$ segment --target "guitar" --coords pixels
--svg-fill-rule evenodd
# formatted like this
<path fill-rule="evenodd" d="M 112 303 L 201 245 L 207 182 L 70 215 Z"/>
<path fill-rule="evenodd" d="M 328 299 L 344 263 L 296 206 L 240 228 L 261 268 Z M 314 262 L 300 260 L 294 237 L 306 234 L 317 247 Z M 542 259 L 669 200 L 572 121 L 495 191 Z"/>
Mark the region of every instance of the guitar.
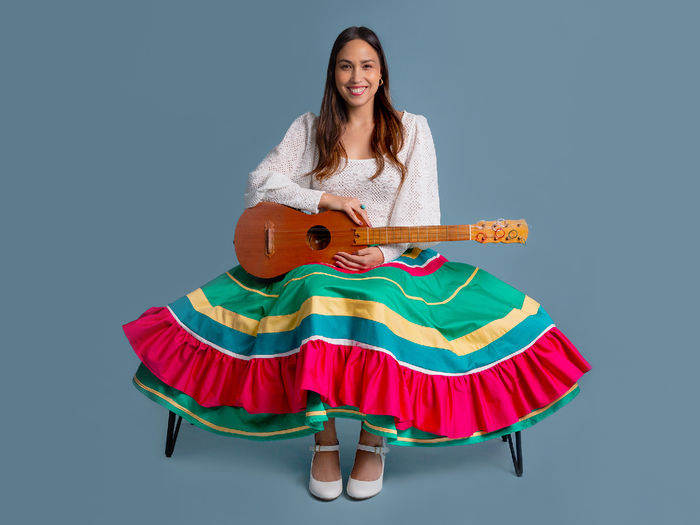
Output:
<path fill-rule="evenodd" d="M 482 243 L 525 243 L 528 233 L 528 226 L 524 220 L 480 221 L 474 224 L 460 225 L 441 225 L 376 227 L 358 226 L 342 211 L 323 211 L 317 214 L 308 214 L 283 205 L 269 202 L 263 202 L 244 211 L 237 223 L 234 236 L 235 251 L 240 265 L 250 274 L 263 279 L 271 279 L 282 275 L 300 265 L 312 263 L 333 263 L 333 256 L 340 251 L 351 253 L 371 245 L 398 243 L 415 243 L 470 240 Z"/>

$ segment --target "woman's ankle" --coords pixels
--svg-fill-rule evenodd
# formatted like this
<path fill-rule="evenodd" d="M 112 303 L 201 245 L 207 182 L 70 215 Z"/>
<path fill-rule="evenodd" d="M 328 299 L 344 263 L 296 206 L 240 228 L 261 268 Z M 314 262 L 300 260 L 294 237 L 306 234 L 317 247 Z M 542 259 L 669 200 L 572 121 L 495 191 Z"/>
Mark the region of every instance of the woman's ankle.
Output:
<path fill-rule="evenodd" d="M 338 440 L 336 431 L 335 427 L 335 423 L 334 419 L 330 419 L 324 423 L 324 430 L 319 432 L 315 433 L 315 443 L 319 445 L 333 445 L 338 444 Z"/>
<path fill-rule="evenodd" d="M 315 443 L 316 445 L 327 446 L 338 445 L 339 441 L 336 439 L 331 439 L 331 440 L 315 438 Z"/>

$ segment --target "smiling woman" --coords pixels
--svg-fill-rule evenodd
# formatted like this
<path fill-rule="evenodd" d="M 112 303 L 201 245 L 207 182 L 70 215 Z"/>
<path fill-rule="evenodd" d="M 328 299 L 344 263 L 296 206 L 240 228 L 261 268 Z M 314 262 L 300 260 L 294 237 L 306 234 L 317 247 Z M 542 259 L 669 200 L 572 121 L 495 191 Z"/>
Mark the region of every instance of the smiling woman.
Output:
<path fill-rule="evenodd" d="M 205 429 L 231 436 L 269 441 L 315 434 L 309 482 L 309 491 L 321 499 L 334 499 L 343 490 L 334 417 L 354 418 L 362 421 L 355 461 L 346 489 L 351 498 L 368 498 L 382 489 L 387 443 L 403 446 L 441 446 L 473 443 L 517 432 L 552 414 L 579 394 L 577 381 L 590 367 L 537 301 L 477 267 L 448 260 L 431 248 L 435 245 L 403 242 L 335 254 L 334 264 L 303 264 L 276 281 L 258 279 L 237 266 L 165 307 L 150 309 L 123 329 L 142 362 L 133 381 L 145 395 Z M 250 174 L 245 199 L 247 208 L 269 200 L 315 214 L 324 209 L 343 211 L 354 223 L 378 226 L 419 226 L 440 224 L 436 155 L 431 130 L 424 116 L 394 109 L 389 92 L 389 71 L 378 36 L 366 27 L 349 27 L 338 36 L 331 51 L 319 116 L 307 111 L 294 120 L 282 140 Z"/>

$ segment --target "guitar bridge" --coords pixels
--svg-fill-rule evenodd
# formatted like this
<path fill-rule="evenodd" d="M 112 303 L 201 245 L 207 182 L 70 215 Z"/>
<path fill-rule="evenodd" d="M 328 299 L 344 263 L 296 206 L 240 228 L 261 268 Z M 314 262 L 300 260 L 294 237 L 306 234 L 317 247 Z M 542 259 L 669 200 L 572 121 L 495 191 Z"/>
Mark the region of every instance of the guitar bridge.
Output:
<path fill-rule="evenodd" d="M 264 251 L 265 255 L 269 258 L 273 255 L 275 251 L 274 236 L 274 225 L 271 221 L 266 222 L 264 227 L 265 235 L 265 246 Z"/>

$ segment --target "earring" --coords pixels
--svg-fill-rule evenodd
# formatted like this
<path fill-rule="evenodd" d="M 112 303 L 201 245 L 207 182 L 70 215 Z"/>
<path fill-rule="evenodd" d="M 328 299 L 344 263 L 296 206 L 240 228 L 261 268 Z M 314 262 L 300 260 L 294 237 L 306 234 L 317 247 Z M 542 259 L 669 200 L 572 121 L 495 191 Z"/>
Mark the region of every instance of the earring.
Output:
<path fill-rule="evenodd" d="M 380 81 L 378 85 L 380 86 L 383 85 L 384 82 L 382 78 L 380 78 Z"/>

